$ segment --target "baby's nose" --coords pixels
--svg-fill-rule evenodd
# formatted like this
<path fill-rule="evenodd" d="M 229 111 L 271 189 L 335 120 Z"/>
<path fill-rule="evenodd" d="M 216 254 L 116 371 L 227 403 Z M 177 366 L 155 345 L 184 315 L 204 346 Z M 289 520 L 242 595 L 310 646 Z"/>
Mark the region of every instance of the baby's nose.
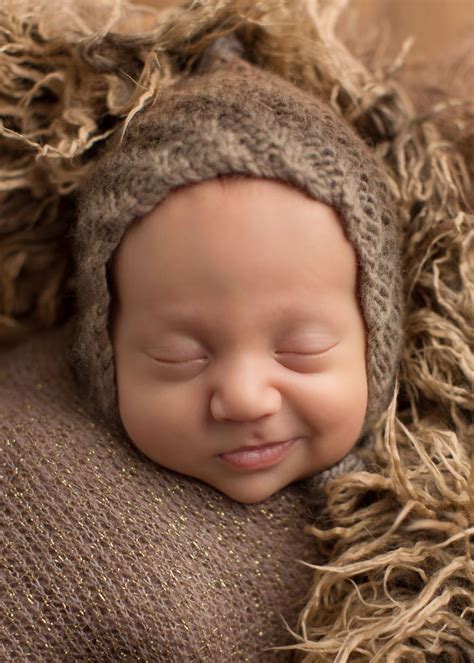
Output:
<path fill-rule="evenodd" d="M 278 412 L 281 407 L 281 396 L 279 390 L 270 384 L 269 379 L 263 375 L 262 368 L 248 361 L 235 362 L 232 367 L 222 371 L 212 392 L 210 407 L 212 415 L 216 421 L 229 420 L 244 421 L 257 419 L 261 417 Z"/>

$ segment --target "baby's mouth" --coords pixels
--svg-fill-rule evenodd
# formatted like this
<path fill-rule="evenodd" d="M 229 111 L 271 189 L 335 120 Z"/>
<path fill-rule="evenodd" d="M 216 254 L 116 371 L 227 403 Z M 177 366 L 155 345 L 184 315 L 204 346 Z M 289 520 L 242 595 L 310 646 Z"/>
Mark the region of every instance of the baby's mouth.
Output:
<path fill-rule="evenodd" d="M 269 467 L 281 461 L 295 444 L 298 438 L 294 438 L 286 441 L 268 443 L 257 446 L 243 446 L 231 452 L 218 455 L 225 461 L 235 467 L 248 470 Z"/>

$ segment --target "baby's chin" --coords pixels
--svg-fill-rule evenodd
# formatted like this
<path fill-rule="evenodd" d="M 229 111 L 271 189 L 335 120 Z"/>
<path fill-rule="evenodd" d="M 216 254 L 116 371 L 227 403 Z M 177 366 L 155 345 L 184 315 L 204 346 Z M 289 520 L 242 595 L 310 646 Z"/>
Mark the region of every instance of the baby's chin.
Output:
<path fill-rule="evenodd" d="M 264 502 L 284 489 L 302 478 L 298 476 L 291 476 L 279 475 L 270 469 L 252 472 L 242 473 L 237 473 L 233 476 L 227 477 L 228 476 L 206 477 L 200 476 L 196 478 L 213 487 L 233 501 L 243 504 L 256 504 Z"/>
<path fill-rule="evenodd" d="M 233 501 L 246 505 L 257 504 L 264 502 L 287 486 L 282 486 L 274 490 L 270 489 L 266 489 L 262 486 L 256 487 L 245 485 L 243 481 L 240 486 L 236 486 L 231 488 L 227 487 L 222 487 L 215 485 L 213 487 Z"/>

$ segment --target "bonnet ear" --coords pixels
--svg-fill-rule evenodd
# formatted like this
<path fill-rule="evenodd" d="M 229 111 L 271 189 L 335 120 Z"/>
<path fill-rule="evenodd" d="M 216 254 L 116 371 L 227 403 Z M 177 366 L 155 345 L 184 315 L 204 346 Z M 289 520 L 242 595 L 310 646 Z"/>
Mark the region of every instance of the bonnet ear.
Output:
<path fill-rule="evenodd" d="M 223 68 L 237 72 L 244 72 L 248 67 L 245 58 L 245 48 L 235 33 L 231 33 L 227 35 L 219 37 L 209 44 L 204 50 L 195 66 L 194 73 L 199 74 L 209 73 Z"/>

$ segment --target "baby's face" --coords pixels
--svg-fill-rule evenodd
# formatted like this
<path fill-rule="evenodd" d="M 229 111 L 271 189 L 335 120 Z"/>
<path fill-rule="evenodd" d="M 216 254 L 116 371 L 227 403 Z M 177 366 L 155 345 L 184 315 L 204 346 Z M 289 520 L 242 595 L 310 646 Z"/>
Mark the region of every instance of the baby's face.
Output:
<path fill-rule="evenodd" d="M 222 182 L 216 179 L 174 190 L 168 198 L 127 232 L 115 255 L 113 269 L 117 306 L 112 332 L 120 415 L 130 439 L 144 454 L 166 468 L 201 479 L 238 502 L 259 503 L 292 482 L 312 475 L 342 460 L 360 436 L 367 405 L 366 350 L 365 327 L 356 297 L 356 256 L 333 209 L 276 180 L 253 179 Z M 241 447 L 288 441 L 294 442 L 258 452 L 221 456 Z"/>

